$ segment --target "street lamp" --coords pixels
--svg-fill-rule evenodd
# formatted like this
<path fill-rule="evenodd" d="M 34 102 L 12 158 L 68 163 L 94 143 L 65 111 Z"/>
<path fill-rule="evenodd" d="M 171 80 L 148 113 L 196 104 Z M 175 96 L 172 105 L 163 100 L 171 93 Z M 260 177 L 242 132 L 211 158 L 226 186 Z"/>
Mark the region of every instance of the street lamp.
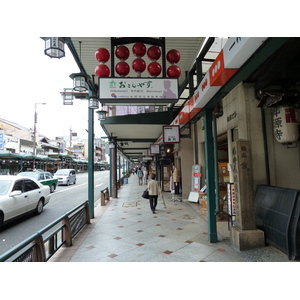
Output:
<path fill-rule="evenodd" d="M 89 99 L 89 108 L 94 109 L 98 109 L 99 107 L 99 102 L 98 98 L 94 96 L 90 96 Z"/>
<path fill-rule="evenodd" d="M 65 56 L 64 46 L 65 40 L 63 37 L 46 37 L 48 38 L 43 38 L 45 41 L 45 48 L 44 53 L 51 58 L 59 58 L 59 59 Z"/>
<path fill-rule="evenodd" d="M 33 152 L 34 157 L 36 154 L 36 132 L 37 134 L 36 130 L 37 116 L 37 105 L 46 105 L 46 103 L 35 103 L 34 121 L 34 137 Z M 33 167 L 35 167 L 35 160 L 34 163 Z"/>
<path fill-rule="evenodd" d="M 96 111 L 96 112 L 98 115 L 98 119 L 99 121 L 104 120 L 106 120 L 107 111 L 103 110 L 103 108 L 102 106 L 102 110 Z"/>
<path fill-rule="evenodd" d="M 89 76 L 81 72 L 79 73 L 73 73 L 69 76 L 73 81 L 73 90 L 80 92 L 84 92 L 88 90 L 87 83 L 86 81 L 90 78 Z"/>

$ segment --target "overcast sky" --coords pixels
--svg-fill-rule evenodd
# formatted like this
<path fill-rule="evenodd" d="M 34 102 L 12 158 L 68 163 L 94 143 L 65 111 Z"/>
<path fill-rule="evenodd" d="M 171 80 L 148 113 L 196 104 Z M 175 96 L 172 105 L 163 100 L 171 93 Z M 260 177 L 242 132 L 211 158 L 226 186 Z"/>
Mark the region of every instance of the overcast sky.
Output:
<path fill-rule="evenodd" d="M 69 136 L 71 130 L 78 133 L 78 137 L 83 139 L 88 137 L 86 130 L 88 127 L 88 101 L 74 99 L 73 105 L 63 105 L 63 100 L 60 94 L 64 88 L 73 88 L 73 82 L 69 75 L 78 72 L 79 70 L 67 46 L 65 47 L 66 55 L 64 58 L 56 59 L 44 55 L 44 42 L 40 37 L 32 35 L 15 38 L 11 38 L 9 43 L 10 47 L 2 48 L 0 57 L 1 73 L 1 78 L 5 77 L 5 81 L 1 83 L 2 88 L 0 93 L 1 101 L 0 117 L 7 120 L 12 121 L 29 128 L 33 128 L 34 124 L 34 111 L 35 103 L 46 103 L 46 105 L 37 105 L 37 131 L 51 139 L 57 136 Z M 94 125 L 95 137 L 105 136 L 95 113 L 94 120 Z"/>

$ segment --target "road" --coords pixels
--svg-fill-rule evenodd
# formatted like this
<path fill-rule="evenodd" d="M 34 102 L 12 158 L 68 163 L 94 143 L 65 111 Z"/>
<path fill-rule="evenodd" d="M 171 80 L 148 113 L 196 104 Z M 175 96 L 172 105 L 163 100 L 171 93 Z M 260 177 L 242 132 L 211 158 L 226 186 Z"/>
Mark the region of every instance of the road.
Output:
<path fill-rule="evenodd" d="M 77 175 L 77 180 L 75 185 L 65 186 L 58 186 L 55 192 L 51 194 L 50 202 L 44 207 L 44 210 L 41 215 L 36 216 L 32 214 L 29 214 L 23 217 L 5 225 L 0 233 L 0 254 L 4 253 L 30 236 L 35 233 L 73 208 L 87 200 L 88 200 L 88 174 L 86 173 L 78 174 Z M 100 197 L 100 191 L 109 186 L 109 171 L 98 171 L 94 173 L 94 197 L 95 203 Z"/>

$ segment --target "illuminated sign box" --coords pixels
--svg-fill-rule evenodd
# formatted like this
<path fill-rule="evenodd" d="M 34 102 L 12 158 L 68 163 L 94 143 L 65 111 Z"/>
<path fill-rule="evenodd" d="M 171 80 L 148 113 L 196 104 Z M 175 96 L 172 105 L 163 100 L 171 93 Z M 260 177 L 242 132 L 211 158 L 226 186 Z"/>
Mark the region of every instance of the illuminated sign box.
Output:
<path fill-rule="evenodd" d="M 178 100 L 178 78 L 132 78 L 128 77 L 118 78 L 103 78 L 99 77 L 99 99 L 102 104 L 122 104 L 126 105 L 129 103 L 139 103 L 142 105 L 151 104 L 160 105 L 172 103 L 176 103 Z"/>

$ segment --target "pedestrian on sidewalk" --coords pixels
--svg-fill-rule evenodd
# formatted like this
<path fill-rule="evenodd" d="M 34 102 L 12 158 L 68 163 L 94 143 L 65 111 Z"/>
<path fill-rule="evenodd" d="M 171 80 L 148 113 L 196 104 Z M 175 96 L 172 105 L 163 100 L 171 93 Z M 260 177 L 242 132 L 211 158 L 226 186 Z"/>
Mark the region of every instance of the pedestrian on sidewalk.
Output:
<path fill-rule="evenodd" d="M 137 172 L 137 175 L 139 179 L 139 185 L 142 185 L 143 179 L 143 172 L 140 167 Z"/>
<path fill-rule="evenodd" d="M 144 169 L 143 172 L 143 181 L 144 185 L 147 185 L 148 181 L 148 173 L 147 169 Z"/>
<path fill-rule="evenodd" d="M 158 195 L 162 196 L 162 194 L 159 182 L 156 179 L 155 181 L 155 177 L 156 177 L 154 173 L 151 173 L 150 178 L 153 179 L 149 181 L 148 184 L 149 199 L 150 203 L 150 207 L 153 213 L 155 213 L 156 208 L 157 204 Z"/>

